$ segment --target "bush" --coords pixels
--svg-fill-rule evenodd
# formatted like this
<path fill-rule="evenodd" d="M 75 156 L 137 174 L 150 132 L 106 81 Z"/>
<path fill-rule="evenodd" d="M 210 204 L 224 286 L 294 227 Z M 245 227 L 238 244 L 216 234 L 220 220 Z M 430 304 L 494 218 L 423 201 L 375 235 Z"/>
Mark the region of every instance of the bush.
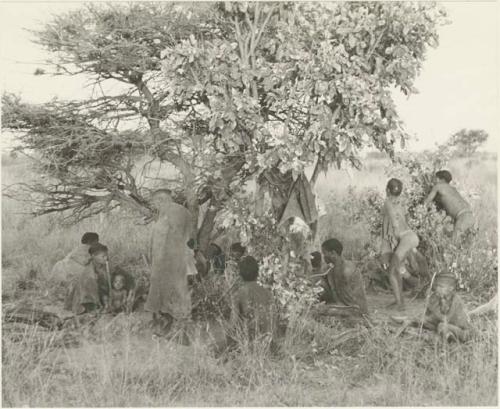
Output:
<path fill-rule="evenodd" d="M 386 169 L 387 178 L 398 177 L 404 184 L 402 196 L 406 204 L 409 225 L 417 234 L 420 240 L 419 249 L 426 256 L 432 273 L 453 272 L 457 277 L 460 289 L 480 294 L 486 298 L 496 291 L 497 263 L 497 246 L 486 235 L 478 235 L 476 231 L 471 233 L 464 245 L 457 247 L 450 239 L 453 222 L 442 210 L 433 205 L 430 209 L 426 209 L 423 202 L 428 193 L 432 189 L 435 172 L 446 167 L 450 157 L 447 151 L 442 150 L 433 153 L 429 152 L 407 155 Z M 355 190 L 350 188 L 347 199 L 343 201 L 344 212 L 352 223 L 362 223 L 367 225 L 371 238 L 367 253 L 377 253 L 381 233 L 382 223 L 381 211 L 384 200 L 383 195 L 372 189 Z M 468 202 L 472 202 L 474 193 L 459 184 L 458 189 Z"/>
<path fill-rule="evenodd" d="M 281 318 L 287 318 L 307 309 L 311 303 L 315 302 L 321 289 L 314 287 L 304 275 L 305 270 L 304 265 L 309 261 L 303 259 L 302 255 L 306 254 L 305 240 L 300 240 L 300 233 L 285 234 L 283 230 L 277 226 L 275 220 L 270 213 L 258 217 L 251 208 L 252 200 L 249 194 L 231 199 L 226 209 L 221 216 L 223 229 L 236 231 L 243 245 L 247 246 L 248 252 L 260 262 L 259 281 L 262 285 L 271 289 L 277 302 Z"/>

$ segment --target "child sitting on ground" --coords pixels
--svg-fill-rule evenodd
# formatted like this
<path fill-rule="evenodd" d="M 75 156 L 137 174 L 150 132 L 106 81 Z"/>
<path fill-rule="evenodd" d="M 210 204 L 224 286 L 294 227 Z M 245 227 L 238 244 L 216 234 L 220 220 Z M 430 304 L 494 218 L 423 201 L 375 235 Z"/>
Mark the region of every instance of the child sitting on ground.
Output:
<path fill-rule="evenodd" d="M 113 274 L 112 283 L 112 287 L 110 292 L 109 303 L 109 311 L 112 313 L 117 313 L 125 311 L 129 312 L 131 305 L 131 299 L 132 291 L 127 291 L 126 284 L 126 278 L 124 274 L 120 272 Z"/>
<path fill-rule="evenodd" d="M 276 322 L 273 296 L 270 290 L 263 287 L 257 283 L 259 268 L 257 261 L 252 256 L 245 256 L 238 264 L 240 276 L 242 280 L 241 286 L 237 290 L 233 298 L 231 321 L 234 325 L 241 321 L 248 331 L 250 339 L 254 338 L 258 335 L 269 334 L 273 338 L 274 333 L 276 326 Z"/>

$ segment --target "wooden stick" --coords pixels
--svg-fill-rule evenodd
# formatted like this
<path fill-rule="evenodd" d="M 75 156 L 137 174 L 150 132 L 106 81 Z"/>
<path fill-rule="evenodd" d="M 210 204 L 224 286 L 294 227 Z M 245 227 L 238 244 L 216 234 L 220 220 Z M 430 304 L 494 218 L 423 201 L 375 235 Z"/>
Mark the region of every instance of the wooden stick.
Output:
<path fill-rule="evenodd" d="M 111 281 L 109 265 L 109 261 L 106 261 L 106 274 L 109 288 L 109 292 L 108 296 L 110 299 L 112 287 L 111 286 Z M 108 302 L 109 304 L 109 300 L 108 298 Z"/>

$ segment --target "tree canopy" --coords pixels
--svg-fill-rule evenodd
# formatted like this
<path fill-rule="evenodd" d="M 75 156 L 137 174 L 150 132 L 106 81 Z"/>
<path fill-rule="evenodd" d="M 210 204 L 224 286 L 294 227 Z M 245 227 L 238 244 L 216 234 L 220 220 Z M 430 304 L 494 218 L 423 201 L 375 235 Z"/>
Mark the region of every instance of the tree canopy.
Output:
<path fill-rule="evenodd" d="M 489 136 L 487 132 L 483 130 L 475 129 L 468 130 L 466 129 L 461 129 L 461 130 L 453 134 L 448 140 L 445 144 L 445 146 L 452 149 L 457 155 L 462 156 L 468 157 L 474 154 L 480 146 L 484 144 L 487 140 Z"/>
<path fill-rule="evenodd" d="M 72 101 L 55 101 L 39 106 L 28 105 L 11 94 L 2 96 L 3 127 L 20 130 L 21 150 L 33 153 L 41 173 L 50 176 L 47 181 L 19 187 L 37 202 L 36 214 L 67 210 L 72 221 L 118 206 L 130 205 L 146 216 L 152 214 L 148 199 L 152 186 L 167 185 L 175 190 L 178 201 L 187 204 L 197 220 L 199 204 L 210 201 L 198 234 L 207 243 L 217 214 L 227 199 L 238 192 L 249 179 L 272 167 L 299 176 L 306 166 L 314 165 L 313 183 L 321 170 L 346 162 L 359 166 L 358 150 L 365 146 L 372 146 L 393 156 L 396 142 L 404 143 L 406 134 L 391 97 L 391 89 L 395 87 L 408 95 L 416 91 L 412 86 L 423 64 L 427 47 L 438 45 L 437 28 L 445 19 L 445 12 L 429 3 L 346 2 L 326 5 L 311 3 L 237 3 L 177 4 L 173 3 L 89 4 L 79 10 L 56 16 L 41 29 L 33 32 L 37 42 L 54 56 L 49 62 L 55 75 L 87 75 L 101 94 L 92 98 Z M 179 171 L 174 177 L 155 176 L 166 164 Z M 121 84 L 119 91 L 107 92 L 106 83 Z M 50 75 L 51 71 L 45 70 L 37 75 Z"/>

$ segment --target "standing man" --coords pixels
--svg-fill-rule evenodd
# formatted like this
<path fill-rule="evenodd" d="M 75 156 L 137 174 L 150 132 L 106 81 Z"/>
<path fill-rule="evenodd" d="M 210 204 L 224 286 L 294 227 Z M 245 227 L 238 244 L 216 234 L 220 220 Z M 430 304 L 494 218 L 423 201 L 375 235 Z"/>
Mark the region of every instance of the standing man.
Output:
<path fill-rule="evenodd" d="M 158 211 L 158 217 L 153 227 L 151 242 L 152 270 L 149 291 L 144 310 L 152 312 L 154 321 L 160 324 L 165 328 L 175 322 L 183 328 L 185 323 L 189 320 L 191 311 L 191 301 L 188 286 L 187 276 L 188 268 L 188 253 L 185 248 L 192 232 L 192 218 L 190 212 L 184 207 L 173 202 L 170 189 L 160 189 L 153 193 L 152 204 Z"/>

